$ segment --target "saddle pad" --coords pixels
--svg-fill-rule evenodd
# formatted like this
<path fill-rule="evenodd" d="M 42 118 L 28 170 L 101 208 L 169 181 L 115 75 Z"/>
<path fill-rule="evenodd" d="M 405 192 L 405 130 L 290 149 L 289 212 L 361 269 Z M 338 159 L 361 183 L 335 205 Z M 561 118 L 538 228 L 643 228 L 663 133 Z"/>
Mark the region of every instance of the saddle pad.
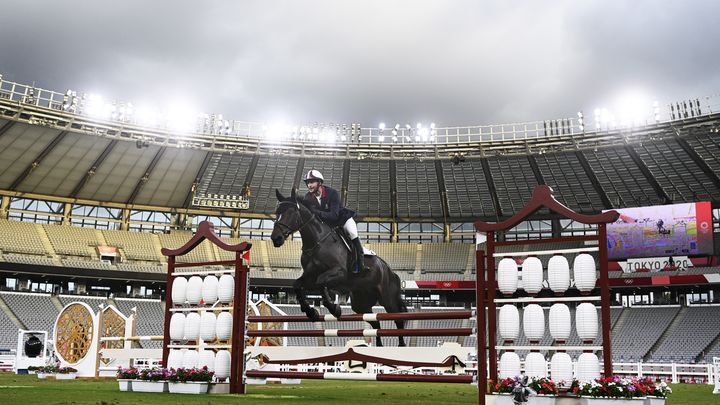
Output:
<path fill-rule="evenodd" d="M 377 255 L 376 252 L 373 251 L 364 247 L 363 248 L 363 254 L 366 256 L 375 256 Z"/>

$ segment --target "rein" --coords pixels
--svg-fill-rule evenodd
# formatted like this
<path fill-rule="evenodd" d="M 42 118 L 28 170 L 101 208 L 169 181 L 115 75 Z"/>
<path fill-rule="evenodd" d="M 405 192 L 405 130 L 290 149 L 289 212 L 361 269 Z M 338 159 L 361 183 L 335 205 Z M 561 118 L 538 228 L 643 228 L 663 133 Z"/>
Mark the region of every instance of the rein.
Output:
<path fill-rule="evenodd" d="M 285 238 L 289 237 L 292 233 L 300 231 L 308 225 L 316 216 L 315 214 L 311 212 L 311 215 L 308 220 L 302 223 L 298 228 L 294 230 L 287 225 L 276 221 L 275 224 L 280 226 L 287 231 L 283 231 L 283 235 Z M 319 247 L 322 242 L 326 239 L 334 232 L 330 229 L 321 237 L 320 237 L 312 247 L 306 249 L 302 249 L 302 255 L 308 254 L 312 252 Z M 278 205 L 290 204 L 296 207 L 296 209 L 300 210 L 299 203 L 294 203 L 290 201 L 282 201 Z"/>

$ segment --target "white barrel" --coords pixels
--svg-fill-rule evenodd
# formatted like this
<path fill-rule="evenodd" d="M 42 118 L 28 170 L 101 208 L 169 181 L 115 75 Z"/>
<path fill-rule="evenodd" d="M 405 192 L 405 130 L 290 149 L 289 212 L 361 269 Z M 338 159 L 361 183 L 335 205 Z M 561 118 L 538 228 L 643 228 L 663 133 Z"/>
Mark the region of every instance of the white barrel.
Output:
<path fill-rule="evenodd" d="M 172 284 L 172 291 L 171 295 L 172 299 L 172 303 L 175 305 L 181 305 L 185 303 L 186 299 L 186 295 L 187 279 L 184 277 L 174 277 Z"/>
<path fill-rule="evenodd" d="M 545 321 L 544 312 L 541 306 L 537 304 L 528 304 L 523 311 L 523 328 L 525 336 L 531 341 L 531 343 L 541 340 L 544 334 Z"/>
<path fill-rule="evenodd" d="M 597 336 L 599 327 L 598 322 L 598 316 L 597 309 L 592 303 L 582 303 L 577 306 L 575 320 L 577 333 L 581 340 L 585 342 L 592 342 Z"/>
<path fill-rule="evenodd" d="M 498 265 L 498 287 L 502 294 L 509 295 L 514 294 L 517 289 L 518 281 L 518 272 L 517 263 L 512 258 L 503 258 Z"/>
<path fill-rule="evenodd" d="M 187 349 L 183 355 L 182 366 L 187 369 L 196 367 L 198 362 L 198 358 L 199 356 L 197 351 L 192 349 Z"/>
<path fill-rule="evenodd" d="M 597 356 L 593 353 L 581 353 L 577 360 L 576 379 L 585 382 L 595 381 L 594 380 L 600 377 L 600 373 L 599 360 Z"/>
<path fill-rule="evenodd" d="M 187 284 L 186 293 L 186 298 L 189 304 L 194 305 L 199 305 L 200 301 L 202 297 L 202 287 L 203 281 L 201 277 L 197 276 L 192 276 L 189 280 Z"/>
<path fill-rule="evenodd" d="M 547 377 L 547 362 L 543 354 L 536 352 L 531 352 L 527 354 L 525 361 L 525 375 L 531 378 L 536 378 Z"/>
<path fill-rule="evenodd" d="M 518 339 L 520 325 L 519 310 L 513 305 L 507 304 L 500 307 L 498 331 L 502 339 L 513 341 Z"/>
<path fill-rule="evenodd" d="M 597 276 L 594 258 L 590 254 L 582 253 L 575 257 L 573 264 L 573 273 L 576 288 L 582 292 L 588 293 L 595 287 Z"/>
<path fill-rule="evenodd" d="M 225 274 L 220 277 L 218 285 L 218 293 L 217 291 L 219 301 L 223 303 L 229 303 L 233 300 L 234 294 L 234 285 L 235 281 L 233 275 Z"/>
<path fill-rule="evenodd" d="M 184 330 L 184 340 L 197 340 L 199 336 L 200 328 L 200 314 L 195 312 L 191 312 L 186 315 Z"/>
<path fill-rule="evenodd" d="M 568 259 L 561 255 L 553 255 L 548 262 L 548 283 L 551 290 L 556 293 L 563 293 L 570 287 L 570 273 Z"/>
<path fill-rule="evenodd" d="M 203 300 L 206 305 L 211 305 L 218 301 L 218 286 L 219 282 L 217 277 L 213 275 L 209 275 L 204 278 L 202 288 L 202 296 Z"/>
<path fill-rule="evenodd" d="M 214 351 L 210 350 L 201 350 L 198 359 L 197 368 L 201 369 L 207 365 L 209 371 L 214 371 L 215 363 L 215 355 Z"/>
<path fill-rule="evenodd" d="M 215 360 L 215 375 L 217 378 L 222 380 L 230 377 L 231 356 L 229 350 L 221 350 L 216 353 Z"/>
<path fill-rule="evenodd" d="M 166 368 L 181 368 L 183 363 L 183 355 L 184 350 L 178 349 L 172 349 L 169 351 L 168 358 Z"/>
<path fill-rule="evenodd" d="M 216 315 L 212 312 L 205 312 L 201 314 L 200 325 L 200 336 L 202 340 L 207 341 L 211 341 L 215 340 L 216 332 Z"/>
<path fill-rule="evenodd" d="M 186 318 L 183 313 L 174 313 L 171 318 L 170 324 L 169 328 L 170 340 L 184 340 L 184 331 Z"/>
<path fill-rule="evenodd" d="M 499 372 L 499 378 L 513 378 L 520 375 L 521 365 L 519 356 L 513 352 L 506 352 L 502 354 L 500 359 Z"/>
<path fill-rule="evenodd" d="M 522 272 L 521 272 L 523 288 L 527 294 L 534 295 L 542 290 L 543 278 L 543 268 L 542 263 L 538 257 L 527 257 L 522 264 Z"/>
<path fill-rule="evenodd" d="M 565 304 L 558 303 L 551 306 L 549 313 L 549 329 L 551 335 L 555 341 L 567 341 L 571 332 L 571 317 L 569 307 Z"/>
<path fill-rule="evenodd" d="M 569 386 L 572 382 L 573 378 L 572 359 L 567 353 L 557 352 L 551 358 L 550 370 L 551 378 L 557 384 L 564 382 Z"/>
<path fill-rule="evenodd" d="M 228 312 L 222 312 L 217 316 L 216 325 L 216 336 L 218 340 L 224 341 L 230 339 L 232 332 L 232 314 Z"/>

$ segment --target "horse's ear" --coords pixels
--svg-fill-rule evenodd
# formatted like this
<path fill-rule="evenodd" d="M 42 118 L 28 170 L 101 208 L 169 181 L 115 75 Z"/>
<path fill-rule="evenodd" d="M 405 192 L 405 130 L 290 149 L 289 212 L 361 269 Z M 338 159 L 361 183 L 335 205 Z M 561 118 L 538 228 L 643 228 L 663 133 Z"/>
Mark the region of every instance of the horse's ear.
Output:
<path fill-rule="evenodd" d="M 291 194 L 290 196 L 291 200 L 296 200 L 296 194 L 297 196 L 296 189 L 293 187 L 291 190 Z"/>
<path fill-rule="evenodd" d="M 279 202 L 280 201 L 284 201 L 285 199 L 285 198 L 276 187 L 276 196 Z"/>

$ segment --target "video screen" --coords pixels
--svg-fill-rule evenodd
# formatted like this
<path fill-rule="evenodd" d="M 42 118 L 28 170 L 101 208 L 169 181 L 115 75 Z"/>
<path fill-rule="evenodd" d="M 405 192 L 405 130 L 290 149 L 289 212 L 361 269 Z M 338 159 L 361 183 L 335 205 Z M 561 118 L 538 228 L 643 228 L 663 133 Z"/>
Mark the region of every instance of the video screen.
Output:
<path fill-rule="evenodd" d="M 630 258 L 657 257 L 679 255 L 683 256 L 694 255 L 713 255 L 712 211 L 710 202 L 680 204 L 618 209 L 621 217 L 614 223 L 607 225 L 608 260 L 618 260 Z"/>

